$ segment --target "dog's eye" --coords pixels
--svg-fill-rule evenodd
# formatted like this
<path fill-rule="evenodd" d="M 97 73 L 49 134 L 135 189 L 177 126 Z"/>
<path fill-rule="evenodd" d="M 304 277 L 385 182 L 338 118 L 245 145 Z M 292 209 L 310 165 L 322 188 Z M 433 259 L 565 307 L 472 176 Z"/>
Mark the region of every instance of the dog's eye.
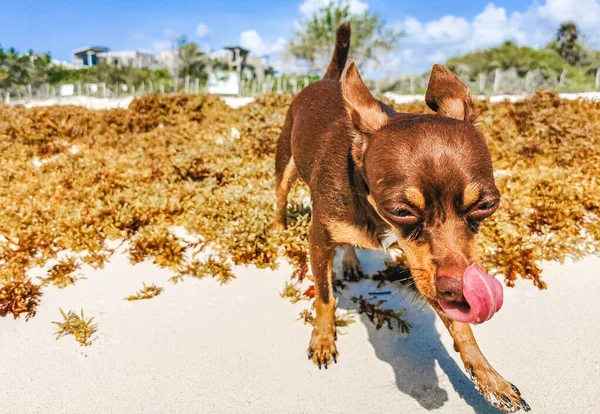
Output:
<path fill-rule="evenodd" d="M 396 217 L 398 217 L 402 218 L 412 216 L 412 215 L 409 211 L 405 210 L 394 210 L 393 213 Z"/>
<path fill-rule="evenodd" d="M 485 201 L 478 204 L 475 208 L 469 215 L 470 218 L 476 220 L 482 220 L 488 217 L 494 213 L 497 208 L 498 204 L 496 201 Z"/>
<path fill-rule="evenodd" d="M 401 224 L 415 224 L 418 222 L 418 218 L 408 210 L 404 209 L 395 209 L 390 211 L 396 221 Z"/>
<path fill-rule="evenodd" d="M 488 201 L 490 202 L 481 203 L 478 207 L 478 210 L 488 210 L 494 207 L 495 205 L 496 204 L 492 201 Z"/>

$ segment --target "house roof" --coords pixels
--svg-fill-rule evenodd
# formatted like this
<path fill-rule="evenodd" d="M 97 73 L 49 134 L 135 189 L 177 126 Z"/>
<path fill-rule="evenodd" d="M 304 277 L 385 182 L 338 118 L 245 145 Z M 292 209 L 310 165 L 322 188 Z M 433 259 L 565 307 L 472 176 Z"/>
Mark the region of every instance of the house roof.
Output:
<path fill-rule="evenodd" d="M 250 51 L 239 46 L 228 46 L 223 48 L 231 51 L 235 51 L 233 50 L 238 49 L 243 53 L 245 52 L 247 55 L 249 52 Z"/>
<path fill-rule="evenodd" d="M 108 52 L 109 48 L 104 46 L 86 46 L 73 50 L 73 54 L 79 54 L 84 52 L 91 51 L 99 53 L 104 52 Z"/>

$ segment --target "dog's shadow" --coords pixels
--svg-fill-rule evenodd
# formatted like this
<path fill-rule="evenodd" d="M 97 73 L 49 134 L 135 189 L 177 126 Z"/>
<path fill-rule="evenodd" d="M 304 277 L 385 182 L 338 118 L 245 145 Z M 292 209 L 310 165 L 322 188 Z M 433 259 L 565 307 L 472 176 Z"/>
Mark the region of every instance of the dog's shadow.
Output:
<path fill-rule="evenodd" d="M 462 369 L 449 354 L 441 339 L 435 324 L 437 316 L 429 306 L 423 304 L 422 299 L 415 300 L 413 293 L 400 287 L 398 282 L 378 288 L 376 282 L 369 278 L 355 283 L 347 283 L 345 288 L 337 294 L 340 309 L 357 310 L 358 305 L 350 299 L 361 295 L 365 298 L 373 297 L 368 293 L 379 291 L 392 291 L 391 295 L 380 295 L 371 303 L 381 299 L 388 300 L 383 307 L 397 310 L 405 307 L 407 311 L 403 316 L 412 326 L 409 334 L 401 334 L 394 321 L 394 331 L 389 330 L 386 323 L 379 331 L 366 315 L 360 315 L 361 320 L 367 327 L 370 341 L 378 358 L 388 363 L 394 370 L 397 388 L 402 392 L 412 397 L 425 409 L 432 410 L 442 408 L 448 400 L 448 387 L 452 387 L 469 406 L 477 413 L 500 413 L 497 409 L 491 407 L 477 391 Z M 385 267 L 384 260 L 390 258 L 380 251 L 356 250 L 365 274 L 374 274 Z M 334 270 L 337 275 L 341 275 L 341 263 L 342 251 L 338 250 L 335 255 Z M 441 384 L 436 371 L 436 360 L 439 367 L 449 379 L 449 384 L 444 380 Z"/>

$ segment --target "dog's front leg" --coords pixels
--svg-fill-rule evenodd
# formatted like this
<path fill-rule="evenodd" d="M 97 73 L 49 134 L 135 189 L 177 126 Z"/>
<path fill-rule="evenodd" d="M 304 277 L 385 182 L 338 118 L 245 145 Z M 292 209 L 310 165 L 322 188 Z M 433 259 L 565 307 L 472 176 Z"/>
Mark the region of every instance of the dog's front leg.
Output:
<path fill-rule="evenodd" d="M 336 300 L 333 293 L 332 280 L 332 268 L 335 245 L 332 241 L 328 231 L 320 222 L 318 215 L 313 215 L 312 224 L 309 237 L 310 253 L 310 260 L 312 271 L 315 281 L 315 303 L 316 317 L 308 351 L 308 358 L 318 365 L 326 368 L 333 361 L 337 362 L 338 354 L 335 343 L 336 336 L 335 317 Z"/>
<path fill-rule="evenodd" d="M 512 384 L 504 379 L 491 365 L 483 355 L 476 341 L 469 324 L 461 323 L 455 321 L 449 318 L 442 310 L 437 303 L 431 303 L 433 308 L 443 321 L 454 340 L 454 349 L 459 352 L 470 379 L 474 382 L 476 388 L 490 404 L 504 412 L 510 413 L 520 410 L 529 411 L 530 407 L 521 396 L 520 391 Z"/>

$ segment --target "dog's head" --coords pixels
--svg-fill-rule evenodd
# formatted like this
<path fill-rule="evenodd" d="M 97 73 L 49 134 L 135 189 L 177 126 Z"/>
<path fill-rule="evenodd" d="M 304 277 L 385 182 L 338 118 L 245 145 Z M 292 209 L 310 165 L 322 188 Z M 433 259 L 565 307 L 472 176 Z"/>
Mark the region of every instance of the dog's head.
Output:
<path fill-rule="evenodd" d="M 429 300 L 466 306 L 464 294 L 463 278 L 468 267 L 477 261 L 475 238 L 481 222 L 495 212 L 499 204 L 499 192 L 494 182 L 491 158 L 483 136 L 474 125 L 474 107 L 467 87 L 448 70 L 436 64 L 433 68 L 426 95 L 426 103 L 437 115 L 391 114 L 370 94 L 355 66 L 351 61 L 342 79 L 342 90 L 354 135 L 352 156 L 368 187 L 368 200 L 377 212 L 390 226 L 393 237 L 405 254 L 417 288 Z"/>

